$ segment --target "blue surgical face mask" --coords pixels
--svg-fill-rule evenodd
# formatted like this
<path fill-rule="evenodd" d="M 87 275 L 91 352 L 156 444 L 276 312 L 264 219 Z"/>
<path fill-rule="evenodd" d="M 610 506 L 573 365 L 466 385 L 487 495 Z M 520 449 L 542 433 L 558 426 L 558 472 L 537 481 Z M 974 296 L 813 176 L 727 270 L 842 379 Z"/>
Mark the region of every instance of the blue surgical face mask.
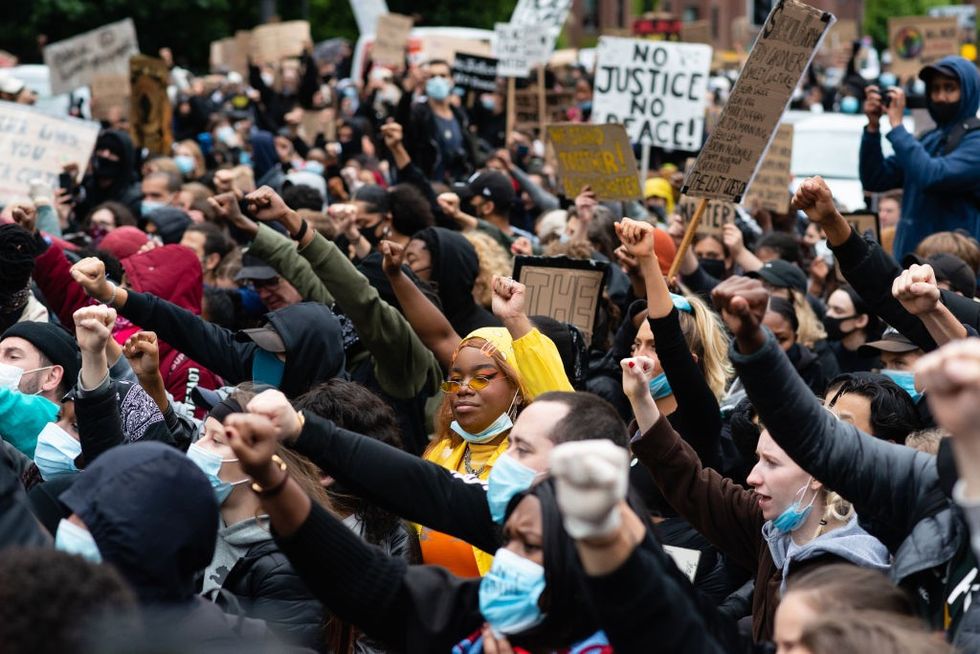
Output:
<path fill-rule="evenodd" d="M 845 96 L 840 103 L 840 109 L 842 113 L 849 114 L 857 114 L 860 107 L 859 100 L 853 96 Z"/>
<path fill-rule="evenodd" d="M 487 499 L 493 521 L 499 524 L 503 524 L 507 507 L 512 498 L 516 495 L 527 490 L 531 485 L 538 472 L 522 464 L 505 452 L 497 460 L 491 470 L 488 480 Z"/>
<path fill-rule="evenodd" d="M 223 504 L 230 494 L 235 486 L 246 483 L 248 478 L 234 482 L 228 482 L 221 480 L 218 476 L 221 467 L 224 462 L 236 462 L 238 458 L 228 459 L 223 459 L 217 454 L 205 449 L 196 443 L 192 443 L 188 449 L 187 455 L 206 475 L 215 493 L 219 505 Z"/>
<path fill-rule="evenodd" d="M 453 420 L 450 425 L 450 429 L 456 433 L 469 443 L 480 444 L 489 442 L 498 436 L 510 430 L 514 426 L 510 415 L 517 398 L 516 392 L 510 406 L 507 411 L 498 416 L 489 426 L 480 432 L 475 434 L 469 432 L 462 427 L 457 420 Z"/>
<path fill-rule="evenodd" d="M 249 152 L 243 150 L 239 154 L 239 164 L 249 166 L 252 164 L 252 160 L 251 156 Z"/>
<path fill-rule="evenodd" d="M 649 381 L 650 392 L 654 399 L 662 399 L 671 395 L 672 393 L 672 389 L 665 373 L 662 372 Z"/>
<path fill-rule="evenodd" d="M 883 72 L 879 77 L 879 86 L 882 90 L 886 90 L 890 87 L 894 87 L 897 83 L 897 79 L 894 73 L 888 72 Z"/>
<path fill-rule="evenodd" d="M 502 548 L 497 550 L 491 568 L 481 581 L 479 591 L 480 612 L 497 635 L 513 635 L 526 630 L 540 623 L 544 618 L 538 605 L 539 599 L 545 587 L 544 568 L 536 563 L 506 549 Z"/>
<path fill-rule="evenodd" d="M 284 362 L 279 359 L 275 354 L 262 349 L 258 349 L 253 357 L 252 370 L 252 381 L 259 383 L 268 384 L 278 388 L 281 383 L 284 371 Z"/>
<path fill-rule="evenodd" d="M 236 133 L 233 127 L 229 125 L 223 125 L 218 127 L 215 132 L 218 140 L 227 145 L 232 145 L 237 143 Z"/>
<path fill-rule="evenodd" d="M 48 422 L 38 436 L 34 459 L 43 479 L 47 481 L 57 476 L 79 472 L 74 461 L 81 453 L 81 446 L 79 442 L 55 423 Z"/>
<path fill-rule="evenodd" d="M 194 171 L 195 165 L 195 161 L 193 157 L 189 155 L 178 155 L 174 157 L 174 161 L 178 169 L 182 175 L 189 175 Z"/>
<path fill-rule="evenodd" d="M 440 77 L 431 77 L 426 83 L 426 95 L 429 97 L 438 101 L 445 100 L 449 95 L 451 91 L 451 87 L 450 83 L 446 78 Z"/>
<path fill-rule="evenodd" d="M 164 203 L 155 201 L 147 200 L 143 200 L 141 203 L 141 216 L 146 217 L 154 211 L 163 207 L 166 206 Z"/>
<path fill-rule="evenodd" d="M 903 371 L 888 369 L 882 369 L 881 373 L 891 379 L 907 393 L 912 398 L 913 402 L 918 402 L 922 395 L 915 387 L 914 373 L 907 371 Z"/>
<path fill-rule="evenodd" d="M 101 554 L 94 539 L 89 531 L 65 519 L 61 519 L 56 531 L 55 542 L 55 548 L 66 553 L 78 555 L 93 563 L 97 564 L 102 562 Z"/>
<path fill-rule="evenodd" d="M 481 104 L 484 109 L 488 111 L 492 111 L 496 108 L 496 103 L 495 99 L 491 96 L 482 96 L 481 99 Z"/>
<path fill-rule="evenodd" d="M 319 162 L 314 160 L 310 160 L 305 162 L 302 167 L 303 171 L 311 172 L 318 175 L 323 175 L 325 171 L 323 164 Z"/>
<path fill-rule="evenodd" d="M 777 518 L 773 520 L 773 526 L 783 533 L 789 533 L 799 528 L 806 520 L 812 510 L 812 506 L 815 501 L 818 491 L 816 491 L 808 504 L 804 507 L 801 505 L 812 478 L 810 478 L 798 492 L 793 503 L 782 512 Z"/>

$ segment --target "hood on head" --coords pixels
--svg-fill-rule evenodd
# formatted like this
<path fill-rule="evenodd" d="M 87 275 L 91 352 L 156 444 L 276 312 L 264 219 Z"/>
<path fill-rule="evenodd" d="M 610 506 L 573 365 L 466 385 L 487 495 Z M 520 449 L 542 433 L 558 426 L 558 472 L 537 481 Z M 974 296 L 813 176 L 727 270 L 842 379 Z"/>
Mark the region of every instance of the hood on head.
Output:
<path fill-rule="evenodd" d="M 313 302 L 303 302 L 271 312 L 266 315 L 268 321 L 282 339 L 286 347 L 285 364 L 280 390 L 289 397 L 295 397 L 305 392 L 314 384 L 337 377 L 345 378 L 345 358 L 342 329 L 339 321 L 332 311 L 324 305 Z"/>
<path fill-rule="evenodd" d="M 980 74 L 974 64 L 959 56 L 947 56 L 932 65 L 942 69 L 950 69 L 955 72 L 960 84 L 961 92 L 961 97 L 958 110 L 954 119 L 946 125 L 950 125 L 977 115 L 978 108 L 980 108 Z M 927 85 L 926 94 L 927 106 L 931 116 L 938 124 Z"/>
<path fill-rule="evenodd" d="M 99 135 L 94 150 L 108 149 L 119 157 L 122 172 L 121 176 L 116 178 L 115 186 L 129 185 L 133 182 L 135 175 L 135 149 L 131 137 L 126 131 L 111 129 L 102 131 Z"/>
<path fill-rule="evenodd" d="M 154 210 L 147 215 L 147 221 L 155 225 L 157 233 L 165 244 L 175 244 L 180 242 L 184 232 L 193 222 L 188 214 L 176 207 L 166 206 Z"/>
<path fill-rule="evenodd" d="M 143 602 L 173 602 L 189 600 L 195 593 L 195 576 L 207 567 L 213 557 L 219 518 L 216 497 L 205 475 L 189 458 L 173 447 L 158 443 L 142 442 L 111 448 L 79 474 L 73 486 L 59 497 L 61 502 L 82 519 L 91 533 L 104 560 L 114 566 L 132 586 Z"/>
<path fill-rule="evenodd" d="M 252 152 L 252 162 L 254 173 L 254 178 L 259 181 L 270 169 L 279 164 L 278 156 L 275 149 L 273 135 L 265 131 L 256 131 L 251 134 L 250 141 Z"/>
<path fill-rule="evenodd" d="M 149 293 L 166 300 L 200 316 L 203 291 L 203 275 L 200 262 L 193 251 L 183 246 L 174 244 L 155 248 L 146 252 L 128 257 L 122 263 L 126 276 L 128 286 L 135 291 Z"/>

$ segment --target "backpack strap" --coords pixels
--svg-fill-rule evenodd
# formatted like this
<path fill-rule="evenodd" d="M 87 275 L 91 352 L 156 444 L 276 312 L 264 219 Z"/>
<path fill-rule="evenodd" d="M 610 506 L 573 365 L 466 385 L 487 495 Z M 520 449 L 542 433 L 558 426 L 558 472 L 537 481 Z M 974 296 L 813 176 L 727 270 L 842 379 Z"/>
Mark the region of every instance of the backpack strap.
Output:
<path fill-rule="evenodd" d="M 976 116 L 972 116 L 964 121 L 957 122 L 948 133 L 943 146 L 943 154 L 948 155 L 956 149 L 964 137 L 969 133 L 980 128 L 980 119 Z"/>

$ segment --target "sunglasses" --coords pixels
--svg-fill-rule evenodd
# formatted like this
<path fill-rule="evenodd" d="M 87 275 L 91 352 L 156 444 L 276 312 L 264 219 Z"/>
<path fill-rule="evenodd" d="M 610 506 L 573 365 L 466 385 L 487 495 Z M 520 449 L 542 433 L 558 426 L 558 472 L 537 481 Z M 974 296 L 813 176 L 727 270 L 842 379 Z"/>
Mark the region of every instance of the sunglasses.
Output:
<path fill-rule="evenodd" d="M 441 383 L 440 387 L 443 392 L 449 394 L 456 394 L 460 392 L 464 385 L 475 391 L 480 391 L 486 388 L 492 382 L 495 377 L 476 376 L 471 378 L 468 382 L 457 380 L 446 380 Z"/>

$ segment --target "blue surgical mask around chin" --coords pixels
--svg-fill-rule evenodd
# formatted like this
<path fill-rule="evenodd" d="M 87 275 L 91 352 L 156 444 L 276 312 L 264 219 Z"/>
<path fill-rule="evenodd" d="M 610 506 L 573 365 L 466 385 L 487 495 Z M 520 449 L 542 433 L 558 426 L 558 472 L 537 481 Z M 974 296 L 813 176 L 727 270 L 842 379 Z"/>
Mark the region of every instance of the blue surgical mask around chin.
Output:
<path fill-rule="evenodd" d="M 888 369 L 882 369 L 881 373 L 891 379 L 907 393 L 912 398 L 913 402 L 918 402 L 922 395 L 922 393 L 916 389 L 915 384 L 914 373 L 908 371 L 904 371 Z"/>
<path fill-rule="evenodd" d="M 235 486 L 248 482 L 248 478 L 234 482 L 228 482 L 221 480 L 218 476 L 221 467 L 224 462 L 236 462 L 238 458 L 224 459 L 217 454 L 205 449 L 196 443 L 192 443 L 188 449 L 187 456 L 204 472 L 214 490 L 219 506 L 225 502 Z"/>
<path fill-rule="evenodd" d="M 34 461 L 40 471 L 42 478 L 46 481 L 65 474 L 79 473 L 79 470 L 75 464 L 75 459 L 82 453 L 80 442 L 55 423 L 48 422 L 38 436 L 34 457 Z"/>
<path fill-rule="evenodd" d="M 450 82 L 446 78 L 440 77 L 431 77 L 426 84 L 426 95 L 429 97 L 438 101 L 445 100 L 449 95 L 452 89 Z"/>
<path fill-rule="evenodd" d="M 182 175 L 189 175 L 194 171 L 195 165 L 195 161 L 193 157 L 189 155 L 178 155 L 174 157 L 174 161 L 178 169 Z"/>
<path fill-rule="evenodd" d="M 663 371 L 649 381 L 649 386 L 651 394 L 655 400 L 666 398 L 672 394 L 672 389 L 665 373 Z"/>
<path fill-rule="evenodd" d="M 480 612 L 489 624 L 494 633 L 499 636 L 517 634 L 538 624 L 544 619 L 538 603 L 545 586 L 544 567 L 507 549 L 501 548 L 495 554 L 491 568 L 480 582 L 479 595 Z"/>
<path fill-rule="evenodd" d="M 450 425 L 450 429 L 460 436 L 469 443 L 480 444 L 489 442 L 498 436 L 508 431 L 514 426 L 510 414 L 516 402 L 519 393 L 516 392 L 508 409 L 499 416 L 485 429 L 475 434 L 469 432 L 462 427 L 457 420 L 453 420 Z"/>
<path fill-rule="evenodd" d="M 811 477 L 798 492 L 794 500 L 777 518 L 773 520 L 773 526 L 783 533 L 787 534 L 799 528 L 805 522 L 811 511 L 817 495 L 819 491 L 815 491 L 813 496 L 805 507 L 801 506 L 812 477 Z"/>
<path fill-rule="evenodd" d="M 57 528 L 55 538 L 55 548 L 60 551 L 80 556 L 89 561 L 97 564 L 102 562 L 102 556 L 94 539 L 89 531 L 63 518 Z"/>
<path fill-rule="evenodd" d="M 281 384 L 284 371 L 284 362 L 279 359 L 275 354 L 259 348 L 253 357 L 252 368 L 252 380 L 257 383 L 268 384 L 278 388 Z"/>
<path fill-rule="evenodd" d="M 538 472 L 524 465 L 505 452 L 495 461 L 488 478 L 487 499 L 493 521 L 499 524 L 503 523 L 507 507 L 514 496 L 525 491 L 530 487 Z"/>
<path fill-rule="evenodd" d="M 842 113 L 849 114 L 857 114 L 860 107 L 860 102 L 855 96 L 845 96 L 840 102 L 840 109 Z"/>

